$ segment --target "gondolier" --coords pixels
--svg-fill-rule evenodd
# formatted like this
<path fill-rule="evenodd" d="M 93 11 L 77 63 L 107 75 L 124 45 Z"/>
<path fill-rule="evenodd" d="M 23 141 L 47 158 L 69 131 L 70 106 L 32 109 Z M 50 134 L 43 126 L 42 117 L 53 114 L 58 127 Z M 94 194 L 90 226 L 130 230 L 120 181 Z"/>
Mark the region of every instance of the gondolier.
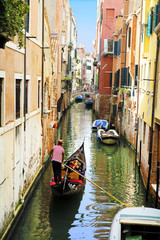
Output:
<path fill-rule="evenodd" d="M 86 162 L 84 150 L 84 142 L 68 159 L 63 162 L 62 171 L 62 175 L 61 184 L 59 181 L 59 184 L 56 184 L 55 179 L 54 177 L 51 178 L 50 185 L 53 194 L 58 197 L 70 197 L 75 195 L 79 193 L 83 190 L 85 181 L 83 181 L 85 180 L 81 177 L 85 175 L 86 166 Z"/>
<path fill-rule="evenodd" d="M 55 145 L 52 149 L 51 151 L 52 155 L 52 160 L 51 158 L 52 165 L 54 176 L 55 183 L 57 184 L 61 182 L 61 165 L 64 159 L 64 150 L 62 146 L 63 141 L 62 140 L 58 140 L 58 145 Z"/>

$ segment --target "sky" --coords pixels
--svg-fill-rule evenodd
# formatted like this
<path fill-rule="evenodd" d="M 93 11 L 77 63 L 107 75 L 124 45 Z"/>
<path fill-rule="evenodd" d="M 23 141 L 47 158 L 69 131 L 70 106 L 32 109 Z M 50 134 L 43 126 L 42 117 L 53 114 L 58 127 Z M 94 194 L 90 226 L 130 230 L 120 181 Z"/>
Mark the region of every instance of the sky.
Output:
<path fill-rule="evenodd" d="M 92 43 L 96 38 L 96 30 L 97 10 L 97 0 L 69 0 L 70 4 L 74 17 L 77 21 L 77 45 L 81 44 L 80 43 L 85 46 L 85 50 L 86 52 L 90 52 L 93 51 L 93 43 Z"/>

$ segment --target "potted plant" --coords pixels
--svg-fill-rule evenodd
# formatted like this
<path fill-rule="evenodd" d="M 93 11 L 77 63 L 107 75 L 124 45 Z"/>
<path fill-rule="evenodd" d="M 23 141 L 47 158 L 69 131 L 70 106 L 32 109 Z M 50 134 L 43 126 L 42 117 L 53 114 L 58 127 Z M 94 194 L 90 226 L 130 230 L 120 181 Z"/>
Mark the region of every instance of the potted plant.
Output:
<path fill-rule="evenodd" d="M 98 61 L 96 60 L 94 60 L 93 65 L 93 66 L 97 66 Z"/>
<path fill-rule="evenodd" d="M 0 0 L 0 48 L 4 48 L 6 42 L 11 40 L 14 36 L 18 35 L 18 39 L 19 47 L 22 47 L 23 45 L 23 30 L 25 21 L 25 17 L 28 12 L 29 8 L 28 4 L 26 3 L 22 0 Z"/>
<path fill-rule="evenodd" d="M 129 98 L 131 95 L 131 90 L 130 89 L 126 89 L 126 94 Z"/>
<path fill-rule="evenodd" d="M 120 95 L 123 96 L 125 91 L 125 88 L 121 88 L 119 92 Z"/>

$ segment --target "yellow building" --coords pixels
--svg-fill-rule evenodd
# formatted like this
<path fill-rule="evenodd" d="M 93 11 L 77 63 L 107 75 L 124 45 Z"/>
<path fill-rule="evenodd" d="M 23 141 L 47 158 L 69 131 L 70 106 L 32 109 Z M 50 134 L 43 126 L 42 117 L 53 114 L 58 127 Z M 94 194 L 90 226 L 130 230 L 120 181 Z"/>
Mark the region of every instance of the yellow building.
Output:
<path fill-rule="evenodd" d="M 155 77 L 156 73 L 157 61 L 156 57 L 157 49 L 157 36 L 155 32 L 155 29 L 158 24 L 158 16 L 159 2 L 156 0 L 142 0 L 142 20 L 141 43 L 141 48 L 140 71 L 139 94 L 139 128 L 138 147 L 138 151 L 140 155 L 140 164 L 142 168 L 144 175 L 144 179 L 147 186 L 147 191 L 149 188 L 149 184 L 156 184 L 156 178 L 157 170 L 156 166 L 157 160 L 157 145 L 158 141 L 155 132 L 155 119 L 154 110 L 157 116 L 157 112 L 156 108 L 155 101 L 154 102 L 155 96 L 155 84 L 157 81 L 157 77 Z"/>

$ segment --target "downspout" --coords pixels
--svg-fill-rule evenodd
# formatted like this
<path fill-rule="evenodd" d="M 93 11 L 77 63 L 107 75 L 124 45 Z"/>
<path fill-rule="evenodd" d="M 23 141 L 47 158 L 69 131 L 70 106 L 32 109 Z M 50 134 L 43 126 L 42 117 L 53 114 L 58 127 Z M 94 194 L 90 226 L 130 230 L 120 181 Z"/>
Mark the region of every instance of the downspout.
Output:
<path fill-rule="evenodd" d="M 139 43 L 139 52 L 138 67 L 138 74 L 137 89 L 137 129 L 136 144 L 136 159 L 134 160 L 137 160 L 137 155 L 138 143 L 139 127 L 139 115 L 138 117 L 139 113 L 139 93 L 140 77 L 140 72 L 141 56 L 141 42 L 142 26 L 142 20 L 143 4 L 143 0 L 141 0 L 141 11 L 140 24 L 140 28 Z M 139 167 L 141 164 L 141 141 L 140 144 L 140 160 Z"/>
<path fill-rule="evenodd" d="M 24 41 L 24 132 L 26 129 L 26 26 L 25 26 Z"/>
<path fill-rule="evenodd" d="M 42 73 L 41 71 L 42 76 L 41 91 L 41 99 L 42 97 L 41 102 L 41 120 L 42 122 L 43 114 L 43 93 L 44 77 L 44 1 L 46 0 L 42 0 Z"/>
<path fill-rule="evenodd" d="M 146 200 L 148 200 L 149 189 L 150 185 L 151 167 L 152 161 L 152 153 L 153 137 L 153 126 L 154 122 L 155 106 L 155 101 L 156 85 L 156 81 L 157 73 L 158 63 L 159 47 L 159 39 L 157 35 L 157 43 L 156 58 L 155 74 L 154 81 L 154 88 L 153 97 L 152 112 L 151 128 L 150 144 L 149 151 L 149 159 L 148 163 L 149 165 L 148 176 L 147 191 L 146 196 Z"/>

